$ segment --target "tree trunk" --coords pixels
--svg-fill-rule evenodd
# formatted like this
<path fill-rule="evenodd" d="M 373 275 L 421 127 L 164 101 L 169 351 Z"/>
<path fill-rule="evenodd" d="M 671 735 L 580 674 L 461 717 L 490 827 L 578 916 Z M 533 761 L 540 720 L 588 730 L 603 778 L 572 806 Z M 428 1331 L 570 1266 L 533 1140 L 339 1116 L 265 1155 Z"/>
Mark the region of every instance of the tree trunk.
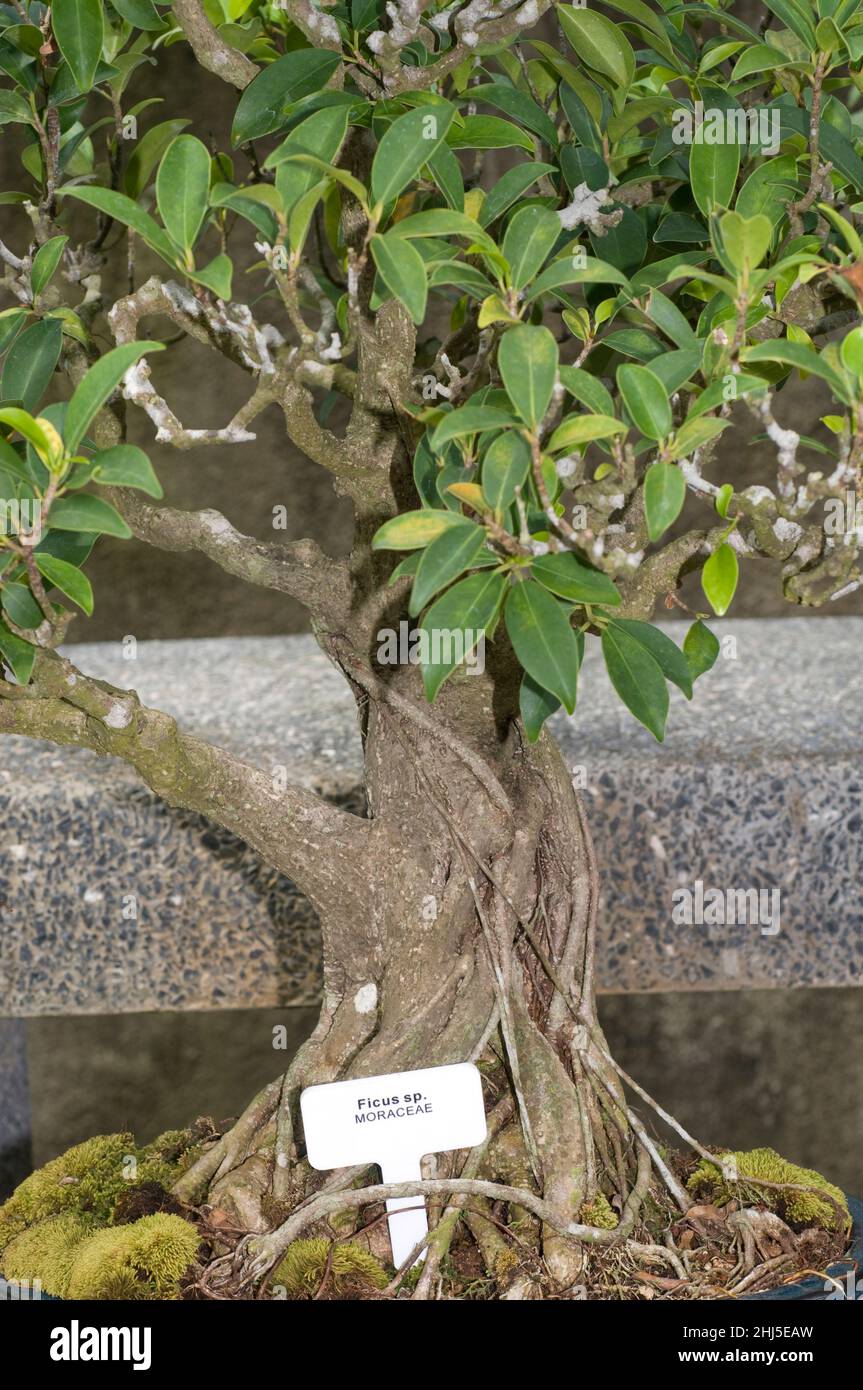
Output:
<path fill-rule="evenodd" d="M 178 1195 L 230 1208 L 247 1230 L 266 1232 L 305 1197 L 311 1173 L 303 1158 L 297 1105 L 302 1087 L 327 1081 L 472 1060 L 482 1064 L 497 1098 L 478 1175 L 540 1193 L 561 1226 L 581 1219 L 600 1191 L 621 1210 L 632 1192 L 636 1155 L 622 1091 L 597 1025 L 592 990 L 598 885 L 588 827 L 562 757 L 550 737 L 528 746 L 509 710 L 497 719 L 492 702 L 500 698 L 501 681 L 459 673 L 446 684 L 431 710 L 402 692 L 416 689 L 416 672 L 401 670 L 387 687 L 356 690 L 364 729 L 368 815 L 387 822 L 396 851 L 375 868 L 378 880 L 371 920 L 359 920 L 350 900 L 323 919 L 324 997 L 319 1023 L 282 1078 L 265 1088 L 231 1132 L 179 1182 Z M 547 1224 L 534 1232 L 547 1268 L 560 1288 L 579 1279 L 582 1249 Z M 439 1157 L 438 1175 L 458 1176 L 464 1154 Z M 481 1248 L 490 1256 L 493 1243 L 474 1224 Z"/>

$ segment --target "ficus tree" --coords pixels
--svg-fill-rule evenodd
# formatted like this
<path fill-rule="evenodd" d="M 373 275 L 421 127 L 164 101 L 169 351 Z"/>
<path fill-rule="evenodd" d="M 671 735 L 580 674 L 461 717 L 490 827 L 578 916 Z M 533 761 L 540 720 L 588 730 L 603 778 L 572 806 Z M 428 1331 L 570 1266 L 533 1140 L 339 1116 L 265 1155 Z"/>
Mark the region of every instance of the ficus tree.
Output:
<path fill-rule="evenodd" d="M 312 1217 L 358 1206 L 354 1171 L 331 1180 L 324 1199 L 304 1157 L 297 1096 L 308 1083 L 474 1059 L 495 1079 L 485 1146 L 441 1161 L 438 1179 L 403 1191 L 450 1195 L 417 1291 L 427 1294 L 461 1213 L 494 1274 L 508 1236 L 481 1214 L 501 1198 L 559 1291 L 580 1278 L 586 1252 L 640 1239 L 650 1194 L 685 1210 L 691 1199 L 642 1122 L 596 1020 L 593 965 L 600 879 L 584 810 L 545 722 L 559 709 L 589 719 L 577 686 L 584 649 L 598 643 L 620 701 L 662 741 L 672 684 L 689 699 L 719 651 L 709 618 L 729 610 L 741 572 L 773 559 L 790 602 L 815 606 L 859 586 L 858 528 L 825 523 L 859 488 L 863 447 L 862 160 L 863 6 L 856 0 L 770 0 L 763 6 L 647 0 L 549 6 L 548 0 L 380 1 L 244 0 L 18 0 L 0 6 L 0 120 L 20 148 L 22 191 L 5 192 L 9 245 L 2 244 L 0 478 L 5 520 L 0 542 L 0 731 L 94 749 L 130 763 L 158 796 L 228 827 L 303 889 L 321 918 L 325 980 L 320 1023 L 295 1058 L 176 1183 L 178 1197 L 232 1209 L 248 1234 L 211 1275 L 236 1290 L 264 1277 Z M 169 716 L 79 671 L 59 648 L 75 610 L 93 610 L 86 561 L 99 535 L 137 538 L 161 550 L 199 552 L 231 574 L 301 600 L 318 642 L 355 695 L 365 755 L 367 814 L 358 817 L 186 733 Z M 253 440 L 256 416 L 278 406 L 289 442 L 329 474 L 356 517 L 351 554 L 334 560 L 312 542 L 247 537 L 219 512 L 168 507 L 147 452 L 126 440 L 126 419 L 143 411 L 157 440 L 182 451 Z M 152 356 L 186 334 L 249 376 L 248 402 L 218 428 L 180 420 L 151 377 Z M 216 148 L 146 95 L 150 68 L 172 43 L 186 44 L 234 109 L 230 146 Z M 753 418 L 772 444 L 769 476 L 741 491 L 723 473 L 721 436 Z M 801 375 L 820 377 L 833 397 L 829 448 L 781 423 Z M 381 634 L 414 622 L 410 662 L 390 659 Z M 681 646 L 650 619 L 673 605 L 689 613 Z M 677 591 L 692 573 L 704 592 L 688 606 Z"/>

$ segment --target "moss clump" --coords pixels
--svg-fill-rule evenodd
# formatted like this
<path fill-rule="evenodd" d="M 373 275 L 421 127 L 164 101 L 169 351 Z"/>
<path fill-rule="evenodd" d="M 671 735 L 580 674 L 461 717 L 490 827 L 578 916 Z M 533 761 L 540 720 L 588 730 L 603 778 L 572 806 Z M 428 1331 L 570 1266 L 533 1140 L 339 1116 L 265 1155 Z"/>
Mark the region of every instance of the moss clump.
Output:
<path fill-rule="evenodd" d="M 721 1205 L 735 1196 L 748 1203 L 760 1202 L 788 1220 L 807 1226 L 815 1225 L 830 1231 L 851 1225 L 845 1194 L 817 1172 L 800 1167 L 783 1158 L 773 1149 L 761 1148 L 756 1150 L 721 1155 L 716 1162 L 701 1160 L 688 1180 L 690 1190 Z M 769 1182 L 798 1184 L 818 1191 L 799 1191 L 747 1185 L 746 1178 Z M 736 1161 L 739 1182 L 726 1183 L 718 1163 L 729 1157 Z"/>
<path fill-rule="evenodd" d="M 605 1195 L 600 1192 L 595 1196 L 591 1202 L 583 1204 L 578 1221 L 584 1224 L 604 1229 L 613 1229 L 617 1227 L 619 1219 Z"/>
<path fill-rule="evenodd" d="M 116 1199 L 127 1184 L 127 1158 L 137 1156 L 133 1135 L 126 1133 L 95 1137 L 70 1149 L 25 1179 L 0 1209 L 0 1252 L 16 1236 L 33 1224 L 65 1211 L 74 1211 L 91 1216 L 96 1224 L 106 1224 L 110 1219 Z"/>
<path fill-rule="evenodd" d="M 73 1299 L 123 1299 L 154 1300 L 175 1299 L 179 1293 L 179 1280 L 194 1260 L 200 1243 L 199 1233 L 194 1225 L 175 1215 L 161 1213 L 145 1217 L 131 1224 L 97 1231 L 84 1241 L 77 1250 L 68 1285 L 68 1298 Z"/>
<path fill-rule="evenodd" d="M 283 1285 L 288 1295 L 295 1298 L 312 1297 L 317 1293 L 326 1271 L 331 1245 L 333 1250 L 330 1274 L 337 1292 L 346 1279 L 358 1281 L 379 1290 L 384 1288 L 388 1281 L 385 1270 L 376 1258 L 358 1246 L 349 1242 L 335 1244 L 325 1239 L 309 1239 L 293 1242 L 273 1274 L 272 1285 Z"/>
<path fill-rule="evenodd" d="M 3 1253 L 3 1267 L 6 1278 L 32 1281 L 40 1279 L 43 1292 L 61 1297 L 66 1296 L 75 1258 L 82 1243 L 95 1230 L 93 1221 L 74 1212 L 67 1212 L 33 1224 L 10 1242 Z"/>

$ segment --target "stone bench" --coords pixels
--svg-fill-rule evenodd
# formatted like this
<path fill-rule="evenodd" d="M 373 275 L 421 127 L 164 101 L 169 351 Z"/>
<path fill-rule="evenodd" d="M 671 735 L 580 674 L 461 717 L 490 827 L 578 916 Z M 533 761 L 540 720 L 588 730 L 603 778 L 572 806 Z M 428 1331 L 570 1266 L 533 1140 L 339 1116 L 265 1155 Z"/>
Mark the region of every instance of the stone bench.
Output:
<path fill-rule="evenodd" d="M 863 909 L 860 894 L 863 675 L 859 659 L 863 618 L 788 619 L 721 622 L 723 655 L 689 704 L 675 689 L 664 748 L 622 709 L 593 651 L 581 677 L 581 706 L 572 719 L 558 715 L 553 727 L 577 783 L 584 788 L 603 874 L 604 902 L 597 966 L 600 989 L 617 992 L 849 985 L 863 982 Z M 314 914 L 290 882 L 262 866 L 238 839 L 194 817 L 166 809 L 123 765 L 77 751 L 0 736 L 0 1017 L 307 1005 L 319 997 L 319 939 Z M 69 652 L 86 672 L 138 690 L 143 700 L 173 713 L 185 728 L 349 805 L 361 807 L 361 750 L 352 700 L 343 682 L 307 636 L 140 643 L 131 662 L 120 642 L 77 646 Z M 683 923 L 672 918 L 675 890 L 710 888 L 781 891 L 780 925 Z M 6 1114 L 7 1147 L 27 1120 L 19 1023 L 0 1024 L 0 1132 Z M 681 641 L 683 625 L 668 628 Z"/>

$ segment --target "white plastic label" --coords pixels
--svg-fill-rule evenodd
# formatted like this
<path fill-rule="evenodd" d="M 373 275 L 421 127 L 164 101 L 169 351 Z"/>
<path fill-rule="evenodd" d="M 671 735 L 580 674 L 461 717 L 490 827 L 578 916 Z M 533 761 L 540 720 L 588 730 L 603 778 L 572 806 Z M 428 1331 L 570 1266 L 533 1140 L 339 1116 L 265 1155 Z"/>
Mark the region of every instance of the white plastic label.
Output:
<path fill-rule="evenodd" d="M 453 1149 L 473 1147 L 484 1139 L 487 1132 L 480 1073 L 470 1062 L 307 1087 L 300 1097 L 308 1160 L 315 1169 L 332 1169 L 364 1163 L 379 1164 L 385 1184 L 421 1180 L 420 1161 L 424 1155 Z M 399 1268 L 428 1230 L 424 1199 L 418 1196 L 386 1200 L 394 1264 Z"/>

